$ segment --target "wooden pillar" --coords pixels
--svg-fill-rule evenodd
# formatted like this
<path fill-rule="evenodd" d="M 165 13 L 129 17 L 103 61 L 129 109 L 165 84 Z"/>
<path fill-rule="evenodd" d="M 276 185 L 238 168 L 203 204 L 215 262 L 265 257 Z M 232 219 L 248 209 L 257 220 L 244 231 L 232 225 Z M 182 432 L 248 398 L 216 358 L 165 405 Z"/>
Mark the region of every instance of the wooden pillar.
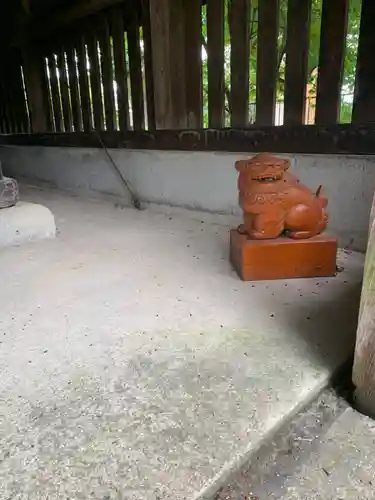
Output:
<path fill-rule="evenodd" d="M 353 372 L 353 382 L 356 388 L 355 393 L 355 402 L 358 410 L 374 418 L 375 418 L 375 196 L 374 196 L 370 219 L 369 235 L 364 274 L 357 334 Z"/>
<path fill-rule="evenodd" d="M 187 124 L 186 101 L 185 91 L 184 22 L 183 14 L 184 10 L 183 0 L 150 0 L 150 18 L 153 72 L 154 80 L 154 96 L 156 129 L 185 128 Z"/>

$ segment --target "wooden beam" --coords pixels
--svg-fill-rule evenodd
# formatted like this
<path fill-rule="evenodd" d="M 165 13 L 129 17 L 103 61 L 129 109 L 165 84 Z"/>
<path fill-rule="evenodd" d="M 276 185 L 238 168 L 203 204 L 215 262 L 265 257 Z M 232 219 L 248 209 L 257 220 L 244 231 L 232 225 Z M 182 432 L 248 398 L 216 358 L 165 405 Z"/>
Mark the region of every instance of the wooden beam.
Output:
<path fill-rule="evenodd" d="M 309 35 L 310 25 L 311 0 L 289 0 L 288 4 L 287 23 L 286 56 L 285 82 L 284 97 L 284 124 L 305 124 L 306 91 L 308 64 Z"/>
<path fill-rule="evenodd" d="M 150 0 L 142 0 L 142 23 L 144 47 L 144 56 L 146 88 L 147 114 L 147 126 L 148 130 L 152 130 L 156 128 L 155 121 L 154 89 L 152 51 L 151 29 L 150 18 Z"/>
<path fill-rule="evenodd" d="M 249 30 L 249 0 L 231 0 L 229 4 L 229 23 L 231 42 L 231 88 L 230 95 L 231 127 L 244 127 L 248 125 L 249 121 L 249 71 L 250 53 Z"/>
<path fill-rule="evenodd" d="M 349 0 L 323 0 L 321 33 L 318 76 L 316 106 L 315 122 L 320 125 L 326 125 L 337 122 L 339 118 L 344 59 L 346 34 L 347 30 L 348 6 Z"/>
<path fill-rule="evenodd" d="M 277 44 L 279 11 L 279 0 L 259 0 L 258 13 L 258 37 L 256 91 L 256 125 L 273 125 L 275 116 L 276 87 L 277 69 L 277 60 L 278 48 Z"/>
<path fill-rule="evenodd" d="M 57 70 L 55 58 L 52 52 L 48 57 L 48 65 L 50 81 L 51 92 L 53 111 L 54 120 L 55 128 L 56 132 L 64 132 L 64 126 L 62 113 L 60 100 L 60 96 L 57 77 Z"/>
<path fill-rule="evenodd" d="M 125 59 L 125 31 L 123 19 L 123 10 L 119 7 L 117 7 L 112 10 L 111 23 L 111 27 L 113 43 L 113 48 L 115 68 L 115 78 L 117 86 L 117 96 L 118 108 L 119 128 L 121 130 L 129 130 L 129 113 L 127 76 L 128 72 Z"/>
<path fill-rule="evenodd" d="M 75 133 L 83 129 L 82 121 L 82 112 L 79 89 L 79 82 L 77 74 L 76 56 L 75 49 L 71 38 L 65 45 L 67 56 L 67 61 L 69 76 L 70 92 L 71 98 L 72 112 L 72 116 L 74 129 Z"/>
<path fill-rule="evenodd" d="M 184 48 L 183 17 L 183 7 L 182 0 L 150 0 L 150 14 L 153 64 L 155 116 L 156 127 L 160 129 L 186 127 L 186 105 L 184 89 L 185 88 Z"/>
<path fill-rule="evenodd" d="M 101 55 L 102 75 L 104 95 L 105 114 L 106 130 L 115 130 L 115 106 L 114 97 L 113 80 L 114 78 L 110 40 L 110 36 L 108 20 L 104 17 L 98 17 L 98 33 Z"/>
<path fill-rule="evenodd" d="M 203 96 L 202 73 L 202 23 L 201 0 L 184 0 L 184 22 L 185 44 L 185 52 L 186 82 L 185 86 L 186 96 L 187 128 L 200 128 L 203 124 Z"/>
<path fill-rule="evenodd" d="M 58 64 L 60 76 L 60 86 L 62 103 L 63 111 L 64 124 L 64 128 L 66 132 L 73 132 L 73 125 L 71 107 L 69 91 L 68 74 L 67 75 L 65 56 L 65 52 L 63 48 L 59 51 L 58 58 Z"/>
<path fill-rule="evenodd" d="M 224 66 L 224 0 L 207 0 L 207 52 L 208 60 L 207 64 L 208 70 L 208 102 L 209 128 L 220 128 L 224 126 L 225 110 L 225 89 Z"/>
<path fill-rule="evenodd" d="M 371 123 L 375 122 L 375 31 L 374 27 L 375 11 L 375 2 L 371 0 L 362 0 L 362 8 L 360 30 L 358 52 L 355 91 L 352 120 L 355 123 Z"/>
<path fill-rule="evenodd" d="M 170 130 L 111 132 L 100 132 L 100 136 L 104 145 L 109 148 L 199 151 L 219 151 L 252 153 L 266 151 L 278 153 L 301 154 L 356 154 L 371 155 L 375 154 L 375 125 L 359 126 L 354 126 L 350 124 L 338 124 L 330 126 L 268 126 L 262 127 L 252 126 L 241 129 L 222 129 Z M 0 144 L 53 146 L 66 147 L 102 147 L 96 132 L 82 133 L 25 134 L 6 136 L 0 136 Z"/>
<path fill-rule="evenodd" d="M 90 76 L 94 122 L 94 128 L 97 130 L 104 130 L 103 102 L 101 88 L 102 82 L 101 82 L 99 54 L 98 51 L 98 41 L 96 31 L 96 23 L 91 23 L 87 32 L 87 47 L 90 64 Z M 115 36 L 114 38 L 114 46 L 115 44 Z"/>
<path fill-rule="evenodd" d="M 130 4 L 130 11 L 129 22 L 127 28 L 128 51 L 129 55 L 129 66 L 131 90 L 131 97 L 133 117 L 133 128 L 136 130 L 140 130 L 144 129 L 144 103 L 143 82 L 140 39 L 140 21 L 134 6 Z"/>
<path fill-rule="evenodd" d="M 88 131 L 93 128 L 92 121 L 91 111 L 90 96 L 88 72 L 86 48 L 85 34 L 79 33 L 76 39 L 76 47 L 77 63 L 80 93 L 82 113 L 82 122 L 84 131 Z"/>

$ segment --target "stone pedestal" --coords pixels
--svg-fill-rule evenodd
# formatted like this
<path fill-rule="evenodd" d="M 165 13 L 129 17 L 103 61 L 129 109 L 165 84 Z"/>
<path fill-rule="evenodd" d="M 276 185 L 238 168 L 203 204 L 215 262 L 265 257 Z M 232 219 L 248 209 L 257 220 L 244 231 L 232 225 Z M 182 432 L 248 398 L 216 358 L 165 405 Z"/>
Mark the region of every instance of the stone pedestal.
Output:
<path fill-rule="evenodd" d="M 0 248 L 11 246 L 16 246 L 25 243 L 42 239 L 55 237 L 56 231 L 54 216 L 48 208 L 38 204 L 23 202 L 19 202 L 15 206 L 0 210 Z"/>
<path fill-rule="evenodd" d="M 245 281 L 319 277 L 334 276 L 336 272 L 337 239 L 327 235 L 319 235 L 308 239 L 298 240 L 292 240 L 284 237 L 267 240 L 252 240 L 233 229 L 230 233 L 230 260 L 241 279 Z"/>

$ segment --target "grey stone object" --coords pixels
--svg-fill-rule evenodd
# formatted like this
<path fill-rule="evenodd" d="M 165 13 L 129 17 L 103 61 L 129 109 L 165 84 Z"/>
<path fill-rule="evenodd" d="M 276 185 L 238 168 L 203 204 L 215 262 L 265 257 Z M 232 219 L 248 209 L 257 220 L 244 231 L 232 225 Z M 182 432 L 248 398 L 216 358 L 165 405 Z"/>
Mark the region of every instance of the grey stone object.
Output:
<path fill-rule="evenodd" d="M 15 206 L 19 199 L 19 189 L 17 181 L 15 179 L 4 176 L 2 170 L 1 163 L 0 166 L 0 209 Z"/>

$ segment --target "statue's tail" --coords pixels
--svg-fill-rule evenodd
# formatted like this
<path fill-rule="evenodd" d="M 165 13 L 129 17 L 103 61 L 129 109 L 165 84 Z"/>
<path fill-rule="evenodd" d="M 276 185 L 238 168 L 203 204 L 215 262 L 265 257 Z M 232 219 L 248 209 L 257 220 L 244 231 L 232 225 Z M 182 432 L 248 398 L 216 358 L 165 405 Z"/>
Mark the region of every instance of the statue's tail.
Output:
<path fill-rule="evenodd" d="M 315 197 L 318 198 L 322 206 L 322 208 L 325 208 L 328 204 L 328 200 L 326 197 L 322 196 L 321 197 L 321 192 L 323 187 L 324 186 L 320 185 L 317 190 L 315 194 Z"/>

